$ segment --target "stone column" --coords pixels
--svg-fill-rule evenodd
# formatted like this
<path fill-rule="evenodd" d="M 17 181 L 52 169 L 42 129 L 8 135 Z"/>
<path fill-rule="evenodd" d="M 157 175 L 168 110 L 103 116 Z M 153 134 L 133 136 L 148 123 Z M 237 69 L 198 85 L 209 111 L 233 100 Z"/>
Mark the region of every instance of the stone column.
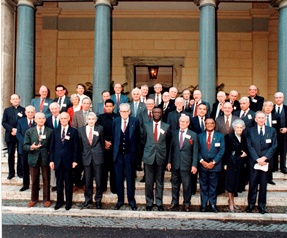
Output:
<path fill-rule="evenodd" d="M 35 6 L 37 2 L 34 0 L 19 0 L 17 6 L 18 10 L 17 19 L 17 33 L 16 56 L 16 72 L 15 89 L 16 93 L 21 96 L 21 105 L 25 106 L 29 105 L 33 96 L 34 82 L 34 39 L 35 9 L 34 4 Z"/>
<path fill-rule="evenodd" d="M 96 0 L 95 3 L 96 14 L 95 23 L 95 28 L 94 63 L 93 88 L 93 109 L 95 112 L 97 103 L 102 102 L 101 91 L 110 89 L 110 79 L 111 57 L 111 12 L 112 4 L 116 1 L 110 0 Z"/>
<path fill-rule="evenodd" d="M 281 0 L 283 1 L 278 1 L 279 9 L 279 15 L 278 46 L 278 79 L 277 90 L 283 92 L 285 95 L 285 99 L 284 103 L 287 104 L 287 0 Z"/>
<path fill-rule="evenodd" d="M 210 103 L 210 104 L 214 103 L 215 99 L 216 87 L 216 34 L 215 29 L 216 19 L 215 15 L 217 0 L 196 0 L 195 4 L 199 5 L 200 13 L 200 39 L 199 46 L 200 44 L 199 51 L 199 83 L 198 81 L 199 88 L 202 92 L 203 96 L 202 99 Z"/>

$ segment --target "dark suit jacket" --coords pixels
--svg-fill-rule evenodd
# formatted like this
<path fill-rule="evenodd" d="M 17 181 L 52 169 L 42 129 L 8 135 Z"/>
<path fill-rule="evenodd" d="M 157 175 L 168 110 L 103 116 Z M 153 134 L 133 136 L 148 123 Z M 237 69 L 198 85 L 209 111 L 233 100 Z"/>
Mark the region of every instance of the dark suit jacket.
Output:
<path fill-rule="evenodd" d="M 68 108 L 73 106 L 70 100 L 70 97 L 65 96 L 64 102 L 62 102 L 62 106 L 60 110 L 60 114 L 62 112 L 67 112 Z M 54 102 L 58 102 L 59 98 L 56 98 L 52 101 Z M 63 106 L 64 105 L 66 106 Z"/>
<path fill-rule="evenodd" d="M 6 108 L 4 111 L 2 121 L 2 125 L 5 129 L 5 142 L 15 142 L 17 141 L 16 136 L 11 135 L 12 130 L 13 128 L 17 128 L 17 121 L 21 118 L 26 117 L 25 110 L 25 108 L 20 106 L 18 106 L 16 110 L 14 106 L 13 106 Z"/>
<path fill-rule="evenodd" d="M 237 100 L 233 102 L 233 112 L 240 110 L 241 110 L 239 101 Z M 224 102 L 230 102 L 230 103 L 232 102 L 228 99 Z"/>
<path fill-rule="evenodd" d="M 45 115 L 46 119 L 47 118 L 52 115 L 50 111 L 49 106 L 53 101 L 52 99 L 48 98 L 46 98 L 44 102 L 43 108 L 42 111 Z M 40 112 L 40 108 L 41 98 L 33 98 L 31 101 L 31 105 L 35 107 L 36 112 Z"/>
<path fill-rule="evenodd" d="M 226 130 L 224 118 L 224 116 L 221 116 L 216 119 L 216 126 L 215 130 L 218 132 L 219 132 L 224 135 L 228 134 L 232 134 L 234 131 L 233 127 L 232 126 L 233 120 L 234 122 L 237 118 L 238 119 L 240 118 L 233 115 L 231 115 L 231 120 L 230 127 L 228 133 Z M 229 119 L 230 121 L 230 118 Z"/>
<path fill-rule="evenodd" d="M 155 92 L 154 94 L 149 94 L 148 97 L 149 98 L 153 99 L 156 104 L 155 94 L 156 96 Z M 162 101 L 162 93 L 161 95 L 161 101 Z M 161 102 L 160 102 L 160 103 L 161 103 Z"/>
<path fill-rule="evenodd" d="M 254 168 L 253 167 L 257 162 L 256 160 L 264 155 L 267 159 L 267 163 L 268 161 L 271 165 L 272 163 L 272 159 L 277 147 L 277 140 L 276 131 L 274 128 L 265 126 L 265 134 L 264 134 L 262 143 L 260 143 L 260 137 L 258 133 L 257 126 L 258 125 L 255 126 L 250 128 L 247 132 L 247 144 L 250 157 L 249 162 L 250 167 Z M 269 166 L 269 169 L 273 168 L 271 167 Z"/>
<path fill-rule="evenodd" d="M 162 101 L 159 105 L 160 109 L 161 108 L 163 112 L 162 119 L 163 122 L 167 123 L 168 114 L 172 111 L 176 110 L 176 108 L 173 102 L 172 104 L 169 100 L 169 103 L 165 111 L 163 111 L 163 108 L 164 102 Z"/>
<path fill-rule="evenodd" d="M 117 101 L 116 96 L 117 95 L 113 94 L 112 93 L 111 98 L 114 102 L 115 107 L 114 110 L 115 113 L 119 113 L 119 108 L 117 106 Z M 128 103 L 129 101 L 129 99 L 126 95 L 122 94 L 120 96 L 120 104 L 123 103 Z"/>
<path fill-rule="evenodd" d="M 263 97 L 256 95 L 253 100 L 252 100 L 250 96 L 248 97 L 250 100 L 250 107 L 249 107 L 252 111 L 256 112 L 260 110 L 262 110 L 263 105 L 264 101 L 264 97 Z"/>
<path fill-rule="evenodd" d="M 213 104 L 212 108 L 212 112 L 211 110 L 210 117 L 214 119 L 215 119 L 218 105 L 220 103 L 217 101 Z M 222 115 L 223 115 L 223 111 L 220 110 L 218 117 Z"/>
<path fill-rule="evenodd" d="M 188 112 L 187 112 L 183 110 L 179 113 L 179 112 L 175 110 L 175 111 L 170 112 L 168 116 L 167 122 L 170 126 L 171 131 L 172 130 L 176 130 L 179 129 L 179 119 L 182 113 L 183 114 L 184 114 L 190 117 L 190 122 L 192 117 Z M 191 125 L 189 125 L 189 129 L 191 129 Z"/>
<path fill-rule="evenodd" d="M 63 144 L 61 138 L 61 126 L 59 126 L 59 127 L 53 130 L 51 141 L 50 152 L 50 162 L 54 162 L 55 170 L 59 169 L 60 166 L 62 162 L 62 164 L 66 170 L 72 169 L 72 163 L 78 161 L 78 133 L 76 129 L 69 126 L 67 133 L 66 131 L 66 136 L 69 136 L 69 139 L 65 139 Z"/>
<path fill-rule="evenodd" d="M 135 102 L 131 101 L 130 106 L 131 110 L 131 114 L 132 116 L 138 118 L 139 120 L 139 116 L 140 114 L 145 112 L 146 113 L 147 113 L 147 109 L 146 108 L 145 103 L 139 102 L 138 105 L 137 113 L 138 114 L 134 115 L 134 109 L 135 111 L 134 107 L 134 103 Z"/>
<path fill-rule="evenodd" d="M 211 171 L 214 172 L 220 172 L 221 170 L 222 158 L 224 154 L 225 148 L 225 144 L 224 135 L 218 132 L 214 131 L 214 133 L 211 144 L 210 150 L 207 149 L 207 137 L 206 132 L 204 132 L 198 135 L 199 147 L 199 161 L 202 159 L 206 161 L 207 162 L 211 162 L 214 160 L 216 163 L 214 167 Z M 206 167 L 205 169 L 199 162 L 199 169 L 203 171 L 207 171 Z"/>
<path fill-rule="evenodd" d="M 86 119 L 84 117 L 83 112 L 81 109 L 80 111 L 76 111 L 74 114 L 74 116 L 72 122 L 72 127 L 77 129 L 78 128 L 85 126 L 87 123 L 86 124 Z"/>
<path fill-rule="evenodd" d="M 146 110 L 145 112 L 143 112 L 140 114 L 138 120 L 139 118 L 140 134 L 140 144 L 144 145 L 143 144 L 145 143 L 144 138 L 144 133 L 143 135 L 144 129 L 144 124 L 148 122 L 153 121 L 153 118 L 150 119 Z"/>
<path fill-rule="evenodd" d="M 251 110 L 249 110 L 247 114 L 246 114 L 244 118 L 240 118 L 245 122 L 245 127 L 248 128 L 249 128 L 255 125 L 255 121 L 254 120 L 255 116 L 255 112 L 254 112 Z M 241 110 L 237 111 L 234 111 L 233 114 L 235 116 L 240 117 Z"/>
<path fill-rule="evenodd" d="M 94 127 L 94 131 L 92 145 L 89 144 L 89 142 L 86 131 L 86 126 L 78 128 L 80 151 L 82 158 L 82 162 L 84 166 L 90 166 L 93 160 L 93 164 L 97 164 L 96 165 L 105 163 L 104 162 L 104 150 L 105 144 L 104 140 L 103 127 L 99 125 L 95 125 Z"/>
<path fill-rule="evenodd" d="M 129 131 L 129 140 L 130 144 L 129 153 L 129 158 L 132 163 L 135 163 L 137 158 L 139 158 L 139 148 L 140 142 L 139 144 L 140 135 L 140 131 L 138 119 L 133 117 L 129 117 L 129 121 L 127 126 Z M 120 145 L 121 137 L 121 117 L 118 117 L 114 119 L 113 124 L 113 130 L 112 128 L 113 134 L 113 142 L 112 140 L 113 148 L 113 160 L 116 161 L 118 153 L 119 153 L 121 144 Z"/>
<path fill-rule="evenodd" d="M 113 120 L 118 116 L 117 114 L 113 112 L 114 113 L 108 114 L 109 113 L 100 114 L 97 121 L 97 124 L 103 126 L 104 134 L 104 139 L 108 141 L 112 141 L 113 136 L 112 129 Z"/>
<path fill-rule="evenodd" d="M 151 165 L 156 161 L 157 165 L 161 165 L 166 164 L 168 157 L 167 150 L 168 152 L 170 137 L 170 127 L 167 123 L 161 122 L 161 126 L 158 130 L 159 136 L 157 143 L 154 138 L 153 127 L 153 121 L 144 124 L 144 132 L 143 130 L 144 136 L 145 146 L 142 161 L 146 164 Z"/>
<path fill-rule="evenodd" d="M 18 148 L 18 152 L 19 154 L 23 154 L 26 152 L 23 149 L 24 141 L 24 137 L 26 132 L 29 128 L 28 122 L 26 117 L 18 120 L 17 125 L 17 130 L 16 137 L 18 141 L 19 145 Z M 34 127 L 36 124 L 33 119 L 32 127 Z"/>
<path fill-rule="evenodd" d="M 207 106 L 207 112 L 206 116 L 209 117 L 210 117 L 210 111 L 211 113 L 210 104 L 208 102 L 204 101 L 200 102 L 204 104 Z M 194 103 L 191 108 L 190 106 L 189 109 L 185 110 L 188 111 L 193 117 L 193 112 L 195 105 Z"/>
<path fill-rule="evenodd" d="M 191 130 L 187 130 L 186 136 L 184 139 L 183 144 L 181 149 L 180 147 L 179 138 L 179 134 L 180 134 L 179 130 L 177 130 L 172 133 L 171 143 L 169 153 L 168 162 L 172 164 L 172 170 L 176 170 L 178 169 L 186 171 L 191 171 L 192 166 L 197 167 L 198 161 L 198 141 L 197 134 Z"/>
<path fill-rule="evenodd" d="M 53 130 L 52 129 L 45 126 L 43 135 L 46 135 L 46 139 L 41 140 L 41 145 L 42 145 L 39 149 L 35 150 L 30 150 L 30 147 L 35 141 L 37 145 L 39 142 L 39 136 L 36 127 L 33 127 L 27 130 L 25 134 L 24 141 L 23 149 L 28 152 L 28 164 L 33 167 L 37 164 L 38 158 L 41 156 L 42 161 L 45 166 L 49 166 L 49 155 L 50 143 L 51 135 Z"/>
<path fill-rule="evenodd" d="M 53 115 L 52 117 L 52 115 L 46 119 L 45 125 L 50 128 L 53 129 L 54 129 Z M 60 120 L 58 123 L 58 128 L 60 125 Z"/>
<path fill-rule="evenodd" d="M 198 116 L 194 117 L 192 117 L 190 122 L 191 130 L 195 132 L 197 134 L 199 134 L 205 131 L 201 129 L 200 124 L 201 122 Z M 206 116 L 205 118 L 207 118 Z"/>
<path fill-rule="evenodd" d="M 282 121 L 280 116 L 280 121 L 281 127 L 287 127 L 287 105 L 283 105 L 283 110 L 282 108 L 281 115 L 284 110 L 285 116 L 285 124 L 284 121 L 283 119 Z M 272 114 L 277 114 L 275 110 L 275 105 L 273 111 L 272 109 Z M 283 121 L 283 125 L 282 123 Z"/>

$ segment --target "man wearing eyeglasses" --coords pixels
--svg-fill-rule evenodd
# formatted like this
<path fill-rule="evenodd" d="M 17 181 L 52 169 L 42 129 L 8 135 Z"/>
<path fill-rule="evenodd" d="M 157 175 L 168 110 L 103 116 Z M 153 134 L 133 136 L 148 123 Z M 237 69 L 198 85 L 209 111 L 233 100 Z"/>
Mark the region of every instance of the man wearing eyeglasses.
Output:
<path fill-rule="evenodd" d="M 68 108 L 73 106 L 72 105 L 72 104 L 69 97 L 66 96 L 66 88 L 62 85 L 60 84 L 55 87 L 55 90 L 58 97 L 54 99 L 54 102 L 58 102 L 58 103 L 60 106 L 60 113 L 63 112 L 67 112 Z"/>

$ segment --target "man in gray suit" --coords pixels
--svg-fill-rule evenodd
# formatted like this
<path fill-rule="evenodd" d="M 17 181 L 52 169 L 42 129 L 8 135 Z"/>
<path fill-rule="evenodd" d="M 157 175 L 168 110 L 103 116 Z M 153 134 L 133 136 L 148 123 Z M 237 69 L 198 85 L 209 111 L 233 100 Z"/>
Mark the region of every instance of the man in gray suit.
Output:
<path fill-rule="evenodd" d="M 132 91 L 132 100 L 130 104 L 131 108 L 131 115 L 139 119 L 139 115 L 147 110 L 145 104 L 146 103 L 140 102 L 141 90 L 138 88 L 134 88 Z"/>
<path fill-rule="evenodd" d="M 170 126 L 167 124 L 161 121 L 162 113 L 162 109 L 158 107 L 154 107 L 152 112 L 153 114 L 153 121 L 144 124 L 144 137 L 145 145 L 143 157 L 143 161 L 145 165 L 145 171 L 146 181 L 145 185 L 146 205 L 146 210 L 151 212 L 154 199 L 154 193 L 153 191 L 154 187 L 154 183 L 156 183 L 156 190 L 155 194 L 156 200 L 156 204 L 158 208 L 158 211 L 163 211 L 164 209 L 162 205 L 164 173 L 166 165 L 167 159 L 167 148 L 169 148 L 170 130 Z"/>
<path fill-rule="evenodd" d="M 46 118 L 47 118 L 52 115 L 51 114 L 49 107 L 50 105 L 53 101 L 52 99 L 47 97 L 49 93 L 49 92 L 48 88 L 44 85 L 42 85 L 39 90 L 40 98 L 33 98 L 31 101 L 31 105 L 35 107 L 36 112 L 42 112 L 44 113 Z"/>
<path fill-rule="evenodd" d="M 105 145 L 103 131 L 103 127 L 99 125 L 95 125 L 97 120 L 96 113 L 90 112 L 87 117 L 87 121 L 88 125 L 78 129 L 80 150 L 86 178 L 85 183 L 85 201 L 82 205 L 82 208 L 86 208 L 90 204 L 92 203 L 93 187 L 93 176 L 95 177 L 96 187 L 96 192 L 95 196 L 96 206 L 99 210 L 101 208 L 102 192 L 102 175 L 104 160 L 104 149 Z"/>
<path fill-rule="evenodd" d="M 172 136 L 170 150 L 169 154 L 167 167 L 168 171 L 172 170 L 172 201 L 170 207 L 167 209 L 171 210 L 176 207 L 179 203 L 179 195 L 180 185 L 182 182 L 183 188 L 183 211 L 187 212 L 191 210 L 190 203 L 192 192 L 191 186 L 192 182 L 192 174 L 196 174 L 197 170 L 198 156 L 198 141 L 197 134 L 192 131 L 188 129 L 190 122 L 189 116 L 182 114 L 179 120 L 180 129 L 175 131 Z"/>

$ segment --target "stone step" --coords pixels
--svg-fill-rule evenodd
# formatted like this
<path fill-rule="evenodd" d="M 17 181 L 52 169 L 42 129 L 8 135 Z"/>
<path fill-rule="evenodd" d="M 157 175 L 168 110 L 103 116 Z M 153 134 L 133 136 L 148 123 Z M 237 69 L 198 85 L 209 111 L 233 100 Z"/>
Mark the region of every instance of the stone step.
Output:
<path fill-rule="evenodd" d="M 19 192 L 19 186 L 14 186 L 2 185 L 2 200 L 25 200 L 29 201 L 31 196 L 31 188 L 23 192 Z M 267 204 L 270 208 L 270 206 L 287 206 L 287 192 L 268 192 L 267 195 Z M 117 194 L 112 194 L 109 190 L 105 193 L 104 193 L 102 202 L 109 204 L 117 202 Z M 247 206 L 247 192 L 239 193 L 239 196 L 235 198 L 235 203 L 239 206 Z M 146 204 L 145 198 L 145 194 L 144 190 L 135 190 L 135 197 L 137 204 Z M 83 191 L 78 191 L 73 193 L 73 202 L 84 202 L 84 195 Z M 224 195 L 219 195 L 217 201 L 217 205 L 221 206 L 223 205 L 227 205 L 228 195 L 227 193 L 223 194 Z M 171 191 L 164 190 L 163 195 L 163 204 L 167 205 L 171 203 Z M 200 205 L 200 196 L 198 192 L 193 196 L 191 201 L 192 205 Z M 51 200 L 56 202 L 56 192 L 51 192 Z M 42 188 L 39 192 L 39 196 L 40 202 L 42 199 Z M 182 196 L 180 196 L 180 204 L 182 204 Z M 127 204 L 127 199 L 125 196 L 125 201 Z"/>

